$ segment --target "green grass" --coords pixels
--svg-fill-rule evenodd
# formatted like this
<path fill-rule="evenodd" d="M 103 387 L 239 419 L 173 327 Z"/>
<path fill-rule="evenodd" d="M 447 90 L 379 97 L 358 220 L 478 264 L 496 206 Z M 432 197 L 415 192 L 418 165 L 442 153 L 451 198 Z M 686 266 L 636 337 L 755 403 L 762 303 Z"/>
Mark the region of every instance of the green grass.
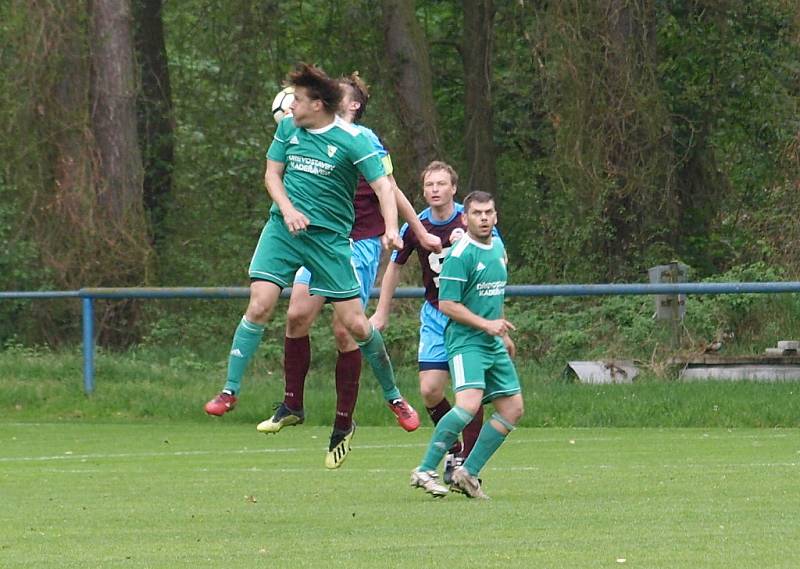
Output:
<path fill-rule="evenodd" d="M 322 465 L 328 430 L 323 427 L 295 427 L 270 438 L 257 434 L 251 425 L 218 422 L 78 422 L 44 423 L 0 422 L 0 485 L 4 507 L 0 508 L 0 566 L 6 569 L 56 567 L 62 568 L 301 567 L 477 567 L 728 569 L 797 567 L 796 538 L 800 533 L 796 484 L 800 459 L 800 434 L 794 429 L 518 429 L 481 475 L 492 501 L 474 502 L 455 494 L 438 501 L 408 486 L 408 473 L 421 457 L 431 429 L 408 434 L 396 428 L 364 427 L 357 432 L 352 456 L 340 471 L 326 471 Z"/>
<path fill-rule="evenodd" d="M 166 357 L 138 352 L 122 354 L 101 353 L 97 359 L 96 392 L 90 397 L 84 396 L 80 354 L 12 350 L 0 352 L 0 415 L 15 420 L 114 420 L 123 421 L 156 419 L 209 421 L 202 411 L 203 404 L 222 388 L 225 360 L 210 364 L 188 354 Z M 527 409 L 521 427 L 800 427 L 800 383 L 708 382 L 687 383 L 644 376 L 634 384 L 594 386 L 566 383 L 559 370 L 527 363 L 519 366 Z M 254 424 L 272 414 L 272 403 L 283 398 L 281 359 L 258 357 L 245 379 L 241 401 L 236 411 L 223 418 L 226 423 Z M 321 361 L 310 373 L 306 390 L 305 406 L 309 425 L 323 426 L 332 424 L 335 401 L 332 366 Z M 368 369 L 364 370 L 356 415 L 362 425 L 390 426 L 394 420 L 384 407 L 377 383 Z M 422 411 L 416 369 L 407 367 L 398 370 L 399 385 L 412 404 Z"/>

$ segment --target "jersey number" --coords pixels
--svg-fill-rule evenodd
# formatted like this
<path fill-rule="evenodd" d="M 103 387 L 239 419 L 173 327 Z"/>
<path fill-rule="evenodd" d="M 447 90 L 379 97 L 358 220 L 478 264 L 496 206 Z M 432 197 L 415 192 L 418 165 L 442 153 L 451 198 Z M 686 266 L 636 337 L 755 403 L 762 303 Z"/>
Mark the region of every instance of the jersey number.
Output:
<path fill-rule="evenodd" d="M 428 256 L 428 263 L 433 273 L 437 274 L 433 279 L 435 285 L 438 290 L 439 286 L 439 282 L 440 278 L 438 275 L 441 273 L 443 260 L 450 249 L 450 246 L 442 249 L 441 253 L 431 252 Z"/>

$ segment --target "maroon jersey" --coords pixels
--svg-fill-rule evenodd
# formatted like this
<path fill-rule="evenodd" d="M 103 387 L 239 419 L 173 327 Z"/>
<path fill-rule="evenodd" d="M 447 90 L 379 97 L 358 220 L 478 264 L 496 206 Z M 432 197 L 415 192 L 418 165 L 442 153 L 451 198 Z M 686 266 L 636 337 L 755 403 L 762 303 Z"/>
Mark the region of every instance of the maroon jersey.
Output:
<path fill-rule="evenodd" d="M 363 177 L 359 176 L 354 200 L 355 218 L 350 237 L 355 241 L 382 235 L 385 231 L 385 224 L 380 209 L 380 204 L 376 194 Z"/>
<path fill-rule="evenodd" d="M 430 208 L 426 209 L 418 215 L 422 224 L 428 232 L 439 237 L 442 242 L 443 249 L 441 253 L 426 250 L 420 244 L 415 234 L 409 230 L 408 223 L 403 226 L 400 233 L 404 243 L 403 248 L 392 253 L 392 261 L 401 265 L 405 264 L 411 256 L 412 252 L 416 250 L 422 271 L 422 277 L 426 301 L 438 310 L 439 273 L 440 275 L 443 260 L 452 245 L 465 234 L 466 228 L 461 219 L 463 208 L 462 204 L 456 203 L 453 214 L 449 219 L 442 221 L 433 220 Z"/>

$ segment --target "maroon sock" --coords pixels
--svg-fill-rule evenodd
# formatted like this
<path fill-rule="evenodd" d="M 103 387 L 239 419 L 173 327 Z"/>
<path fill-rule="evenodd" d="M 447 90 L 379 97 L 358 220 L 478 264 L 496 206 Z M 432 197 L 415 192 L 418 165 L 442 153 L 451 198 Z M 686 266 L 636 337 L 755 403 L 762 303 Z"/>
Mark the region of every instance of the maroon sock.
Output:
<path fill-rule="evenodd" d="M 298 411 L 303 409 L 303 400 L 305 379 L 309 369 L 311 356 L 310 341 L 308 336 L 297 338 L 285 337 L 284 352 L 284 371 L 285 385 L 284 404 L 292 410 Z"/>
<path fill-rule="evenodd" d="M 334 430 L 347 431 L 352 427 L 352 417 L 357 401 L 358 392 L 362 361 L 361 350 L 357 349 L 352 351 L 338 353 L 335 372 L 336 390 L 337 394 L 336 415 L 334 423 Z"/>
<path fill-rule="evenodd" d="M 469 422 L 462 432 L 463 440 L 462 458 L 467 458 L 478 438 L 483 425 L 484 413 L 484 409 L 481 405 L 470 423 Z"/>
<path fill-rule="evenodd" d="M 426 407 L 426 410 L 434 425 L 437 425 L 438 423 L 445 414 L 450 411 L 451 407 L 450 403 L 445 396 L 440 402 L 433 407 Z"/>

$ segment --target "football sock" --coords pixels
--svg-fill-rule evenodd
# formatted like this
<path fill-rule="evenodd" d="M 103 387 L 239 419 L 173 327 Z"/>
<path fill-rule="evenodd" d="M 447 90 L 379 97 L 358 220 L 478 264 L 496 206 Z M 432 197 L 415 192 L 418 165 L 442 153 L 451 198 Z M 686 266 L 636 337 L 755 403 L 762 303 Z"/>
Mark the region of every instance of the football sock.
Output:
<path fill-rule="evenodd" d="M 237 395 L 240 390 L 240 386 L 243 374 L 252 356 L 256 351 L 261 340 L 265 326 L 250 322 L 243 316 L 234 334 L 229 357 L 227 379 L 223 389 Z"/>
<path fill-rule="evenodd" d="M 459 434 L 463 429 L 472 419 L 472 415 L 467 411 L 457 406 L 455 406 L 438 422 L 420 467 L 421 470 L 436 470 L 444 455 L 457 439 Z"/>
<path fill-rule="evenodd" d="M 438 404 L 433 407 L 426 407 L 426 410 L 433 424 L 436 425 L 446 413 L 450 411 L 451 405 L 445 396 Z"/>
<path fill-rule="evenodd" d="M 492 424 L 491 419 L 483 425 L 480 435 L 474 447 L 462 466 L 473 476 L 478 476 L 479 473 L 491 457 L 504 441 L 507 435 L 498 431 Z"/>
<path fill-rule="evenodd" d="M 380 385 L 383 392 L 383 397 L 387 402 L 391 402 L 401 397 L 400 393 L 395 383 L 393 368 L 390 360 L 382 337 L 379 331 L 371 326 L 371 332 L 369 336 L 366 340 L 357 342 L 363 354 L 370 366 Z"/>
<path fill-rule="evenodd" d="M 434 425 L 437 425 L 441 419 L 451 408 L 450 402 L 445 397 L 438 404 L 433 407 L 426 407 L 426 410 Z M 462 451 L 462 443 L 457 439 L 450 448 L 448 452 L 454 454 L 460 454 Z"/>
<path fill-rule="evenodd" d="M 284 403 L 290 410 L 299 411 L 303 409 L 304 401 L 304 385 L 310 365 L 311 353 L 309 335 L 297 338 L 284 337 L 284 376 L 285 384 Z"/>
<path fill-rule="evenodd" d="M 362 358 L 360 349 L 347 352 L 339 352 L 336 363 L 335 376 L 337 398 L 334 430 L 348 431 L 352 424 L 352 416 L 357 400 Z"/>
<path fill-rule="evenodd" d="M 463 447 L 460 455 L 465 458 L 468 457 L 474 446 L 480 434 L 483 425 L 484 413 L 484 409 L 482 405 L 478 410 L 473 419 L 464 429 L 462 433 L 463 443 Z"/>

